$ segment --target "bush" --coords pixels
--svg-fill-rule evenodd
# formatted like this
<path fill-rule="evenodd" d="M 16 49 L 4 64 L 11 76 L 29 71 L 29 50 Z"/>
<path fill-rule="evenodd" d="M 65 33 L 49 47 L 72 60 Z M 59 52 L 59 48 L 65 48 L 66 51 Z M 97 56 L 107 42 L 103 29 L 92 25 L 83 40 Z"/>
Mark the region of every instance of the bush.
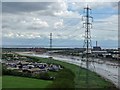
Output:
<path fill-rule="evenodd" d="M 48 73 L 40 73 L 39 75 L 41 79 L 48 80 L 50 80 L 50 77 Z"/>
<path fill-rule="evenodd" d="M 58 71 L 58 76 L 57 74 L 56 79 L 62 78 L 69 79 L 70 79 L 74 81 L 75 74 L 70 70 L 68 69 L 62 69 L 59 73 Z"/>
<path fill-rule="evenodd" d="M 75 74 L 70 70 L 65 68 L 63 69 L 59 72 L 58 73 L 56 76 L 56 78 L 50 86 L 47 87 L 50 88 L 56 88 L 60 89 L 61 87 L 61 90 L 64 88 L 65 90 L 65 88 L 68 89 L 66 88 L 74 89 L 75 87 L 75 81 L 74 83 Z"/>
<path fill-rule="evenodd" d="M 54 88 L 74 88 L 74 84 L 73 81 L 72 81 L 68 79 L 67 79 L 63 78 L 65 79 L 60 80 L 62 79 L 59 79 L 53 82 L 53 84 L 49 87 Z M 59 80 L 59 81 L 58 82 L 58 80 Z"/>
<path fill-rule="evenodd" d="M 7 67 L 3 67 L 2 74 L 3 75 L 8 75 L 19 76 L 32 78 L 41 79 L 48 80 L 52 80 L 50 77 L 50 76 L 47 72 L 38 74 L 35 74 L 27 72 L 19 72 L 16 70 L 9 70 L 5 68 Z"/>

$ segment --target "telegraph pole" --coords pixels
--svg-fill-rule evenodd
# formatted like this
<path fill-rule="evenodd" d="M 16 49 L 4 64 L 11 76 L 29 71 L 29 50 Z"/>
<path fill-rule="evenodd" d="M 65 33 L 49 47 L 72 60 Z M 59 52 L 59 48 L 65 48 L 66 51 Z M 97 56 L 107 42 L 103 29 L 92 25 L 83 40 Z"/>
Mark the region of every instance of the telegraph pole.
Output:
<path fill-rule="evenodd" d="M 84 43 L 83 47 L 86 48 L 85 54 L 86 56 L 86 69 L 87 67 L 86 76 L 86 81 L 87 89 L 89 86 L 89 82 L 88 84 L 89 79 L 88 81 L 89 77 L 88 71 L 89 67 L 89 55 L 91 52 L 90 51 L 92 46 L 91 41 L 91 35 L 90 30 L 92 27 L 91 21 L 92 23 L 93 21 L 93 17 L 92 17 L 89 15 L 91 10 L 88 6 L 88 4 L 86 8 L 84 8 L 84 10 L 86 14 L 87 15 L 83 16 L 83 21 L 85 21 L 83 24 L 84 29 L 85 27 L 85 34 Z"/>

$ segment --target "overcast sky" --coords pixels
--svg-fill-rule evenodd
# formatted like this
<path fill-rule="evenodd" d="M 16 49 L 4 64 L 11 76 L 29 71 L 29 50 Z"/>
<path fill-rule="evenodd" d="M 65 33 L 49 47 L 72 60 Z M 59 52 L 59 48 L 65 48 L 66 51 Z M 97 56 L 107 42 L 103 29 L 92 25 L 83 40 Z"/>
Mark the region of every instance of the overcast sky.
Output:
<path fill-rule="evenodd" d="M 94 20 L 93 24 L 93 28 L 91 29 L 92 43 L 93 47 L 95 45 L 95 41 L 98 41 L 98 45 L 102 46 L 104 48 L 117 48 L 118 40 L 118 3 L 112 2 L 88 2 L 90 3 L 84 2 L 67 2 L 67 0 L 56 0 L 56 2 L 2 2 L 2 39 L 3 45 L 30 45 L 45 46 L 49 46 L 49 34 L 53 32 L 53 46 L 61 46 L 78 47 L 82 47 L 83 45 L 84 35 L 85 29 L 81 27 L 83 27 L 83 25 L 82 16 L 86 14 L 82 11 L 84 11 L 84 6 L 85 8 L 87 4 L 92 9 L 91 16 L 93 16 Z"/>

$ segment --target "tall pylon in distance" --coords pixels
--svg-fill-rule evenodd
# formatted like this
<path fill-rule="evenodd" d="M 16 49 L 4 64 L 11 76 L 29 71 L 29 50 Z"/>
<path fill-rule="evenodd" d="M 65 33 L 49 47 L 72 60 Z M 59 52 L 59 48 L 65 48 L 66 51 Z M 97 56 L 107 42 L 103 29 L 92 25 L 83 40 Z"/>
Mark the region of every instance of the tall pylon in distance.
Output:
<path fill-rule="evenodd" d="M 84 23 L 83 24 L 84 29 L 85 27 L 85 32 L 84 43 L 83 48 L 86 48 L 86 51 L 84 52 L 86 57 L 85 56 L 86 60 L 86 68 L 89 69 L 89 54 L 91 53 L 92 45 L 91 38 L 91 34 L 90 30 L 92 27 L 93 17 L 90 16 L 91 9 L 88 7 L 88 4 L 86 8 L 84 8 L 84 12 L 85 14 L 82 19 L 83 19 Z M 89 75 L 87 70 L 86 75 L 86 83 L 88 89 L 89 87 Z"/>
<path fill-rule="evenodd" d="M 50 51 L 52 48 L 52 33 L 50 33 Z"/>
<path fill-rule="evenodd" d="M 90 15 L 91 10 L 88 6 L 88 4 L 86 8 L 84 8 L 84 13 L 85 13 L 87 14 L 83 16 L 82 20 L 84 21 L 83 26 L 85 28 L 85 32 L 84 43 L 83 47 L 85 48 L 86 46 L 86 53 L 90 53 L 90 50 L 92 46 L 91 38 L 91 34 L 90 30 L 92 27 L 92 23 L 90 22 L 93 22 L 93 17 L 91 16 Z"/>
<path fill-rule="evenodd" d="M 50 35 L 49 39 L 50 37 L 49 41 L 50 39 L 49 45 L 50 43 L 49 50 L 49 62 L 47 63 L 51 64 L 52 62 L 51 63 L 52 57 L 51 53 L 52 55 L 52 33 L 50 33 Z"/>

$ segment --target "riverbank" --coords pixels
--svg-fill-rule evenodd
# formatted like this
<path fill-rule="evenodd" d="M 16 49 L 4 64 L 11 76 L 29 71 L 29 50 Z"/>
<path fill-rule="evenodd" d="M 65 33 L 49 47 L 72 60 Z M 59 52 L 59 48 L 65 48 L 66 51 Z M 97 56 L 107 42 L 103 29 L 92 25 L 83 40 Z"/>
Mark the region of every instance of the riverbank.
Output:
<path fill-rule="evenodd" d="M 28 56 L 33 58 L 31 59 L 33 59 L 37 60 L 41 62 L 45 62 L 46 64 L 46 62 L 59 64 L 65 67 L 66 68 L 71 70 L 75 75 L 75 79 L 74 80 L 75 84 L 75 88 L 86 88 L 89 84 L 89 88 L 107 88 L 105 89 L 111 88 L 116 89 L 113 84 L 108 81 L 105 80 L 100 76 L 95 73 L 83 68 L 80 68 L 80 67 L 73 64 L 69 64 L 65 62 L 59 61 L 52 59 L 46 58 L 42 58 L 34 56 L 35 57 L 31 56 Z M 86 72 L 90 73 L 89 74 L 88 81 L 88 85 L 86 85 Z"/>
<path fill-rule="evenodd" d="M 118 71 L 120 68 L 118 65 L 116 66 L 113 65 L 113 66 L 108 62 L 110 61 L 106 61 L 106 63 L 102 63 L 104 62 L 100 63 L 96 62 L 97 61 L 101 61 L 101 59 L 94 59 L 95 62 L 89 62 L 89 70 L 94 72 L 98 74 L 104 78 L 108 80 L 113 83 L 116 87 L 119 87 L 118 80 L 120 76 L 119 75 Z M 74 64 L 81 67 L 86 68 L 86 62 L 81 60 L 81 57 L 66 56 L 64 55 L 51 55 L 53 59 L 60 61 L 66 62 L 69 63 Z M 22 52 L 20 53 L 19 51 L 19 54 L 24 55 L 39 57 L 48 58 L 50 57 L 48 53 L 40 54 L 36 54 L 32 52 L 27 53 L 29 52 Z M 113 62 L 112 64 L 114 64 Z"/>

